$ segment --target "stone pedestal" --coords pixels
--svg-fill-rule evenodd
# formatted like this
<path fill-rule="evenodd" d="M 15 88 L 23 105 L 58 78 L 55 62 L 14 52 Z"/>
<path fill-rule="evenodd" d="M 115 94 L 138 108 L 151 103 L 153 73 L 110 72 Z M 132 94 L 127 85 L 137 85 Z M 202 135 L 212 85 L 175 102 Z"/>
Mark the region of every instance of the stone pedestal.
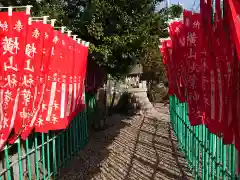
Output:
<path fill-rule="evenodd" d="M 132 88 L 128 89 L 128 92 L 132 94 L 136 97 L 138 102 L 140 103 L 141 107 L 141 109 L 145 110 L 149 110 L 149 109 L 153 108 L 153 106 L 151 102 L 149 100 L 147 94 L 147 88 Z"/>

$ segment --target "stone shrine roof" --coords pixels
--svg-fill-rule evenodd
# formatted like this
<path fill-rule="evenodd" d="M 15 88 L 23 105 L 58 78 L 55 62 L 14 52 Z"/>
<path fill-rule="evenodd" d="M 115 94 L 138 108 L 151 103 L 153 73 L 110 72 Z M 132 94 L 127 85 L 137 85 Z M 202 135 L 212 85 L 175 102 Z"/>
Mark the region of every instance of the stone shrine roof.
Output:
<path fill-rule="evenodd" d="M 127 75 L 141 74 L 143 73 L 143 68 L 141 64 L 136 64 L 138 65 L 133 66 L 131 69 L 129 74 Z"/>

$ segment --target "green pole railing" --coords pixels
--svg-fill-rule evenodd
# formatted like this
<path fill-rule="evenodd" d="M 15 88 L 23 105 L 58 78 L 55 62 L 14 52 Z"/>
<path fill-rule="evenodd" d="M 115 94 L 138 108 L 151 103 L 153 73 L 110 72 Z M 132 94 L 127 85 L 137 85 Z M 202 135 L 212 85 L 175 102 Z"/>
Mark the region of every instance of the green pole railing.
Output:
<path fill-rule="evenodd" d="M 188 103 L 180 103 L 176 96 L 170 96 L 170 118 L 173 129 L 178 141 L 180 149 L 182 150 L 194 175 L 194 180 L 233 180 L 240 179 L 237 174 L 238 174 L 236 168 L 238 153 L 233 145 L 224 145 L 222 139 L 213 134 L 212 135 L 204 125 L 196 126 L 194 127 L 190 125 L 188 117 Z"/>
<path fill-rule="evenodd" d="M 94 94 L 86 94 L 86 108 L 76 116 L 66 130 L 62 131 L 50 132 L 46 134 L 42 133 L 33 133 L 25 142 L 18 140 L 15 144 L 10 146 L 6 145 L 4 149 L 0 154 L 0 180 L 22 180 L 26 179 L 33 180 L 31 179 L 42 180 L 54 180 L 58 179 L 58 175 L 61 171 L 61 168 L 65 167 L 71 158 L 84 148 L 88 142 L 88 123 L 91 122 L 94 116 L 96 105 L 96 99 Z"/>

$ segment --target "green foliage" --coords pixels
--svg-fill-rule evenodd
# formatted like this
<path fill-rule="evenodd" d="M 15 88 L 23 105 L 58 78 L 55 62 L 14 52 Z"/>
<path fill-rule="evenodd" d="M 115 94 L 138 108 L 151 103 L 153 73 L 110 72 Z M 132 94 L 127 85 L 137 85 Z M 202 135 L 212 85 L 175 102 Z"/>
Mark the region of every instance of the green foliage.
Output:
<path fill-rule="evenodd" d="M 151 69 L 155 71 L 160 71 L 161 67 L 161 60 L 158 46 L 160 37 L 166 37 L 168 34 L 166 29 L 167 25 L 166 23 L 168 11 L 164 9 L 159 12 L 156 12 L 156 5 L 163 0 L 76 0 L 72 0 L 70 1 L 64 0 L 0 0 L 0 2 L 3 6 L 14 5 L 33 5 L 32 12 L 34 16 L 48 15 L 52 18 L 57 19 L 57 26 L 65 25 L 82 39 L 91 42 L 89 49 L 89 58 L 94 60 L 101 66 L 105 68 L 106 72 L 116 79 L 120 79 L 129 72 L 130 68 L 137 63 L 148 65 L 146 69 Z M 169 12 L 175 16 L 178 11 L 178 7 L 172 6 Z"/>
<path fill-rule="evenodd" d="M 97 63 L 105 68 L 113 77 L 118 79 L 127 74 L 131 67 L 137 63 L 141 63 L 145 60 L 141 57 L 145 57 L 146 47 L 154 41 L 156 48 L 158 45 L 160 34 L 166 30 L 163 30 L 164 20 L 161 20 L 161 14 L 155 11 L 155 6 L 160 1 L 152 0 L 133 0 L 135 1 L 121 0 L 116 1 L 112 0 L 92 0 L 83 5 L 85 8 L 83 12 L 75 10 L 71 9 L 71 12 L 78 12 L 80 19 L 73 18 L 70 21 L 71 26 L 76 34 L 79 34 L 83 39 L 91 42 L 89 57 L 97 61 Z"/>
<path fill-rule="evenodd" d="M 23 6 L 30 5 L 34 6 L 31 9 L 31 14 L 33 17 L 36 16 L 42 16 L 47 15 L 52 19 L 57 19 L 57 21 L 56 25 L 58 26 L 63 25 L 63 20 L 65 16 L 66 2 L 63 0 L 0 0 L 0 4 L 3 6 Z M 6 9 L 1 9 L 4 10 L 8 10 Z M 13 9 L 16 10 L 20 10 L 18 9 Z"/>
<path fill-rule="evenodd" d="M 179 5 L 173 5 L 168 8 L 168 9 L 164 8 L 159 11 L 159 12 L 155 13 L 156 18 L 155 23 L 152 23 L 151 28 L 158 32 L 159 33 L 153 34 L 148 35 L 148 40 L 144 49 L 143 48 L 142 62 L 144 71 L 143 78 L 149 82 L 150 81 L 155 81 L 159 82 L 160 81 L 164 81 L 166 77 L 165 76 L 165 71 L 163 63 L 161 59 L 160 50 L 158 46 L 159 44 L 159 38 L 163 38 L 168 37 L 168 34 L 167 29 L 168 25 L 167 22 L 169 18 L 179 18 L 181 15 L 183 10 L 181 6 Z"/>
<path fill-rule="evenodd" d="M 168 12 L 171 18 L 180 18 L 181 15 L 183 11 L 182 6 L 178 5 L 173 5 L 169 7 Z"/>

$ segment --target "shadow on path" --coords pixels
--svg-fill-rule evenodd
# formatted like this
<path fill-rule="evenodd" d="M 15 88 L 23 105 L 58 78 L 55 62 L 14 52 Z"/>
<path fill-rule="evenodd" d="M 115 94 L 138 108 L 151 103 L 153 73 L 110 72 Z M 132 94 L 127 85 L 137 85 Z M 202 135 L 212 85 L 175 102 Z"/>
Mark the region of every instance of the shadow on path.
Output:
<path fill-rule="evenodd" d="M 102 132 L 93 133 L 89 143 L 85 150 L 78 155 L 61 173 L 60 180 L 68 179 L 75 180 L 86 180 L 90 179 L 95 180 L 169 180 L 188 180 L 193 179 L 187 165 L 184 156 L 177 149 L 176 141 L 171 130 L 170 123 L 166 115 L 158 117 L 147 114 L 126 118 L 118 115 L 108 120 L 111 127 Z"/>

